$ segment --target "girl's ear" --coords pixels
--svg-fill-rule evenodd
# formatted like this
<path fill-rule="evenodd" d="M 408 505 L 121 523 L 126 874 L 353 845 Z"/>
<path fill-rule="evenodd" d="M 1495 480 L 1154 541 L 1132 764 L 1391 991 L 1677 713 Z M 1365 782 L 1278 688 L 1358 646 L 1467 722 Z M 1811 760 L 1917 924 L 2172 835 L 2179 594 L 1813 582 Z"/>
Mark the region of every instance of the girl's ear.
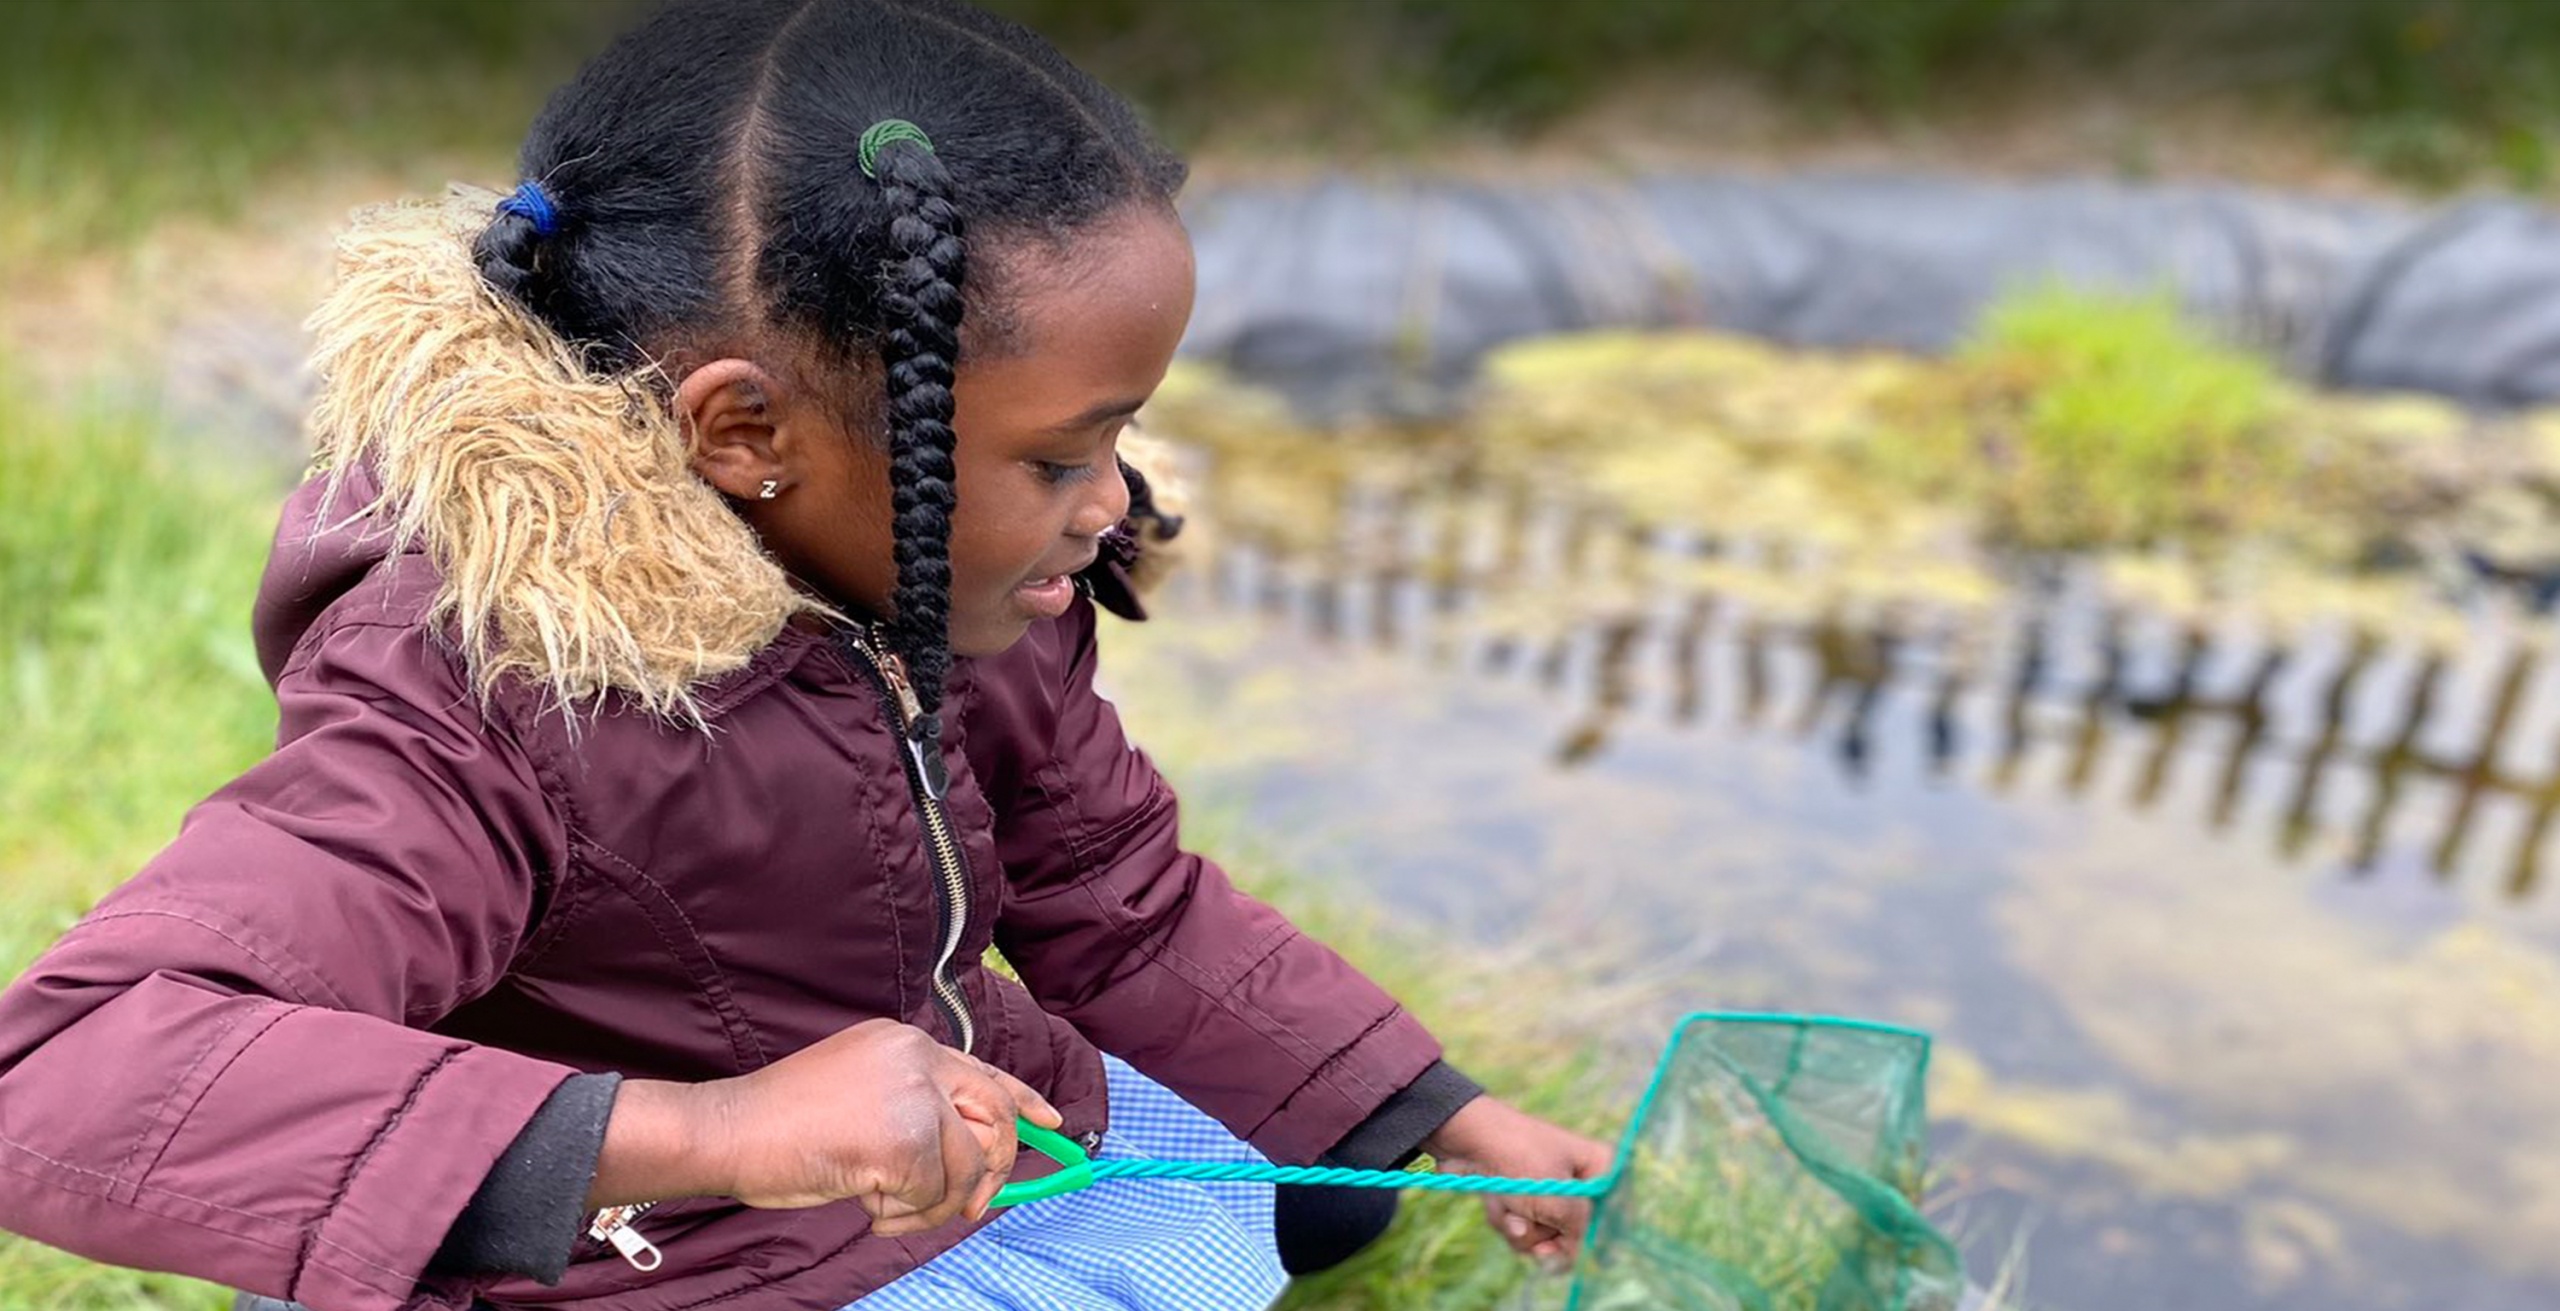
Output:
<path fill-rule="evenodd" d="M 737 499 L 770 499 L 794 480 L 780 441 L 782 390 L 763 368 L 747 360 L 725 357 L 692 370 L 677 386 L 673 405 L 688 440 L 691 463 L 696 473 L 721 492 Z"/>

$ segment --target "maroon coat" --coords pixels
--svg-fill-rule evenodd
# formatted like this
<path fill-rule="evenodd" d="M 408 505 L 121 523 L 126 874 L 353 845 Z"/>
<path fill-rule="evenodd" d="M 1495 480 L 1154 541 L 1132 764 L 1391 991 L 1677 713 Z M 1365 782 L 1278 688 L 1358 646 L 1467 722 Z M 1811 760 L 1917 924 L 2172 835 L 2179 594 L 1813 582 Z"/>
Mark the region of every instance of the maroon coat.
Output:
<path fill-rule="evenodd" d="M 106 1261 L 182 1272 L 335 1311 L 462 1306 L 474 1292 L 504 1306 L 837 1308 L 965 1236 L 965 1224 L 903 1239 L 872 1238 L 855 1204 L 777 1213 L 706 1199 L 666 1204 L 641 1221 L 666 1265 L 645 1276 L 590 1241 L 560 1286 L 419 1284 L 426 1262 L 491 1165 L 557 1084 L 577 1070 L 696 1081 L 747 1072 L 864 1019 L 888 1015 L 950 1035 L 930 993 L 940 907 L 892 729 L 870 681 L 821 635 L 796 626 L 703 696 L 710 732 L 608 705 L 576 728 L 527 689 L 504 687 L 484 706 L 452 648 L 421 621 L 439 580 L 423 553 L 384 559 L 379 536 L 317 528 L 315 490 L 290 504 L 257 610 L 258 647 L 281 705 L 278 751 L 190 813 L 179 838 L 0 995 L 0 1226 Z M 1095 615 L 1083 603 L 1001 656 L 962 664 L 948 712 L 949 808 L 975 880 L 956 963 L 983 1056 L 1052 1098 L 1073 1134 L 1101 1128 L 1106 1115 L 1097 1045 L 1166 1083 L 1279 1161 L 1322 1153 L 1440 1054 L 1425 1029 L 1355 970 L 1177 845 L 1175 798 L 1094 689 Z M 1020 970 L 1021 986 L 978 966 L 992 943 Z"/>

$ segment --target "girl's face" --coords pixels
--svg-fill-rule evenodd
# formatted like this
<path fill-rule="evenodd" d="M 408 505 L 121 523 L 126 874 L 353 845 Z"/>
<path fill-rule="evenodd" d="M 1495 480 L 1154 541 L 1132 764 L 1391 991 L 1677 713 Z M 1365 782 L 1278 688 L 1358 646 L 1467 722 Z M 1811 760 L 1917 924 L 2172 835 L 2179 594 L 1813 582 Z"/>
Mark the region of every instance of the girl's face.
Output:
<path fill-rule="evenodd" d="M 969 333 L 971 344 L 998 336 L 1004 349 L 966 354 L 955 385 L 957 500 L 951 531 L 950 644 L 957 655 L 989 655 L 1011 646 L 1033 622 L 1062 614 L 1074 598 L 1069 576 L 1094 560 L 1098 536 L 1125 516 L 1129 498 L 1115 460 L 1117 437 L 1163 377 L 1189 318 L 1195 283 L 1190 245 L 1176 218 L 1151 207 L 1136 207 L 1078 234 L 1065 261 L 1051 261 L 1037 242 L 1000 267 L 1008 290 L 1005 333 Z M 724 360 L 688 373 L 676 398 L 694 433 L 696 469 L 733 498 L 777 558 L 807 585 L 838 603 L 885 616 L 895 579 L 887 453 L 872 435 L 852 432 L 814 396 L 788 394 L 772 375 L 743 360 Z M 767 478 L 780 484 L 774 498 L 759 496 Z"/>

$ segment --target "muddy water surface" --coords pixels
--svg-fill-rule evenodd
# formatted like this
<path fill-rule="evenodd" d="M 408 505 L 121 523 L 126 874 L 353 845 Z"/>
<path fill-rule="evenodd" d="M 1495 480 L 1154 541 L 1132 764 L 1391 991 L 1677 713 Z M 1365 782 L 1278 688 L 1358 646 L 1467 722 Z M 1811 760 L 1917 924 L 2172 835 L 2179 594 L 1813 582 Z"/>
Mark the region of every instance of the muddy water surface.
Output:
<path fill-rule="evenodd" d="M 2545 874 L 2560 764 L 2560 674 L 2536 622 L 2488 611 L 2450 648 L 2311 623 L 2277 634 L 2144 617 L 2063 581 L 1942 623 L 1923 605 L 1848 615 L 1687 587 L 1622 587 L 1602 606 L 1575 562 L 1495 550 L 1498 576 L 1231 540 L 1163 599 L 1163 622 L 1108 633 L 1110 685 L 1142 739 L 1160 742 L 1194 801 L 1241 808 L 1295 865 L 1372 894 L 1405 920 L 1456 941 L 1536 942 L 1594 968 L 1657 983 L 1664 1014 L 1628 1015 L 1635 1031 L 1686 1005 L 1833 1012 L 1915 1023 L 1941 1035 L 1932 1106 L 1948 1182 L 1936 1204 L 1985 1276 L 2021 1245 L 2033 1303 L 2062 1308 L 2548 1308 L 2560 1299 L 2560 874 Z M 1657 533 L 1633 549 L 1697 555 L 1702 545 Z"/>

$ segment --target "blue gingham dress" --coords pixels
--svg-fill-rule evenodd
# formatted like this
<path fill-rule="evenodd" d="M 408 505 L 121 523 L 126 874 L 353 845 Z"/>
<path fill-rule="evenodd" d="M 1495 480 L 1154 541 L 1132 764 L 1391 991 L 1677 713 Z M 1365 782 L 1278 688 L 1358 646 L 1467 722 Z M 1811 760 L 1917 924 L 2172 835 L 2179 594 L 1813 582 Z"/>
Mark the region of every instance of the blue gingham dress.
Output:
<path fill-rule="evenodd" d="M 958 1245 L 858 1301 L 845 1311 L 1260 1311 L 1276 1299 L 1286 1282 L 1273 1237 L 1273 1189 L 1268 1184 L 1118 1180 L 1007 1211 Z M 1111 1121 L 1096 1158 L 1258 1161 L 1265 1159 L 1213 1119 L 1116 1058 L 1104 1055 Z"/>

